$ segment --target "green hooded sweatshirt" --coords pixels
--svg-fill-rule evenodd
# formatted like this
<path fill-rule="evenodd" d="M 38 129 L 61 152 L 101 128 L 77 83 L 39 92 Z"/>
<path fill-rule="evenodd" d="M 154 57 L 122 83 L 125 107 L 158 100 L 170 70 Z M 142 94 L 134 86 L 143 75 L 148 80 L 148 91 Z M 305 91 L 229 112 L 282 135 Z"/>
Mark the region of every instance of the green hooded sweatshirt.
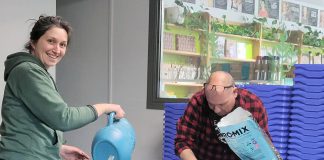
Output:
<path fill-rule="evenodd" d="M 64 101 L 58 92 L 52 78 L 41 61 L 30 53 L 19 52 L 8 56 L 5 62 L 5 69 L 4 78 L 6 82 L 1 113 L 2 117 L 2 121 L 0 129 L 1 138 L 0 143 L 0 159 L 11 160 L 56 160 L 61 159 L 59 155 L 59 149 L 63 142 L 62 131 L 67 131 L 79 128 L 96 120 L 98 116 L 96 111 L 91 105 L 75 107 L 69 107 Z"/>

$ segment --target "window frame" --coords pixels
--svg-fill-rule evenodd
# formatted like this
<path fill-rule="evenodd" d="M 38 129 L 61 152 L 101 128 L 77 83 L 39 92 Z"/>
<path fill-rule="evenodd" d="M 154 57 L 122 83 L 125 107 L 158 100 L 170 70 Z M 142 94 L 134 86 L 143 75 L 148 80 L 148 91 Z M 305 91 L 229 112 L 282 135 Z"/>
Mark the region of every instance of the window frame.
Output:
<path fill-rule="evenodd" d="M 163 104 L 169 102 L 173 103 L 178 102 L 188 102 L 188 98 L 160 98 L 158 95 L 159 90 L 160 72 L 160 64 L 161 46 L 162 16 L 162 0 L 150 0 L 149 5 L 149 20 L 148 55 L 148 59 L 147 82 L 147 108 L 150 109 L 157 109 L 161 110 L 165 108 L 164 107 Z"/>

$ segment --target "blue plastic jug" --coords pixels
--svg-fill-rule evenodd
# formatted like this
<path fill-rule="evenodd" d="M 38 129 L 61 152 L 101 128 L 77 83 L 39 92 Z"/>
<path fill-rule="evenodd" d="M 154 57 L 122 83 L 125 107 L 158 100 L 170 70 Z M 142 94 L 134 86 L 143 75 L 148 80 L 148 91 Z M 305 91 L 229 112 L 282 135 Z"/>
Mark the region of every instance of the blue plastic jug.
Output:
<path fill-rule="evenodd" d="M 109 115 L 107 126 L 99 130 L 96 134 L 93 140 L 92 145 L 92 156 L 93 160 L 131 160 L 131 156 L 135 147 L 135 132 L 133 128 L 129 122 L 124 118 L 117 120 L 119 119 L 114 119 L 115 113 L 113 112 L 112 111 Z"/>

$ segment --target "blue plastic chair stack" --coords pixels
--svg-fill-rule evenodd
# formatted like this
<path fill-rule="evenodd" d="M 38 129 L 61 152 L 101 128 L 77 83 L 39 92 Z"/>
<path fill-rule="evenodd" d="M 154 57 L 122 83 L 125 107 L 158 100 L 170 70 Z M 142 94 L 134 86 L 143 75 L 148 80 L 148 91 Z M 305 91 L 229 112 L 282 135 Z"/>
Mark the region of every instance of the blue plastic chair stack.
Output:
<path fill-rule="evenodd" d="M 258 96 L 263 102 L 268 114 L 268 119 L 269 131 L 274 145 L 280 154 L 283 159 L 286 159 L 287 155 L 288 148 L 288 144 L 290 116 L 291 102 L 291 96 L 292 88 L 291 86 L 273 85 L 243 85 L 238 87 L 247 89 Z"/>
<path fill-rule="evenodd" d="M 295 66 L 295 71 L 294 86 L 292 94 L 292 100 L 293 100 L 291 112 L 291 131 L 289 140 L 288 151 L 288 158 L 294 160 L 311 160 L 323 160 L 324 158 L 324 93 L 324 65 L 306 65 L 299 64 Z"/>
<path fill-rule="evenodd" d="M 174 140 L 176 133 L 176 124 L 178 119 L 182 116 L 187 105 L 187 103 L 165 103 L 164 106 L 164 125 L 163 144 L 163 159 L 166 160 L 180 160 L 180 158 L 175 155 L 174 150 Z"/>

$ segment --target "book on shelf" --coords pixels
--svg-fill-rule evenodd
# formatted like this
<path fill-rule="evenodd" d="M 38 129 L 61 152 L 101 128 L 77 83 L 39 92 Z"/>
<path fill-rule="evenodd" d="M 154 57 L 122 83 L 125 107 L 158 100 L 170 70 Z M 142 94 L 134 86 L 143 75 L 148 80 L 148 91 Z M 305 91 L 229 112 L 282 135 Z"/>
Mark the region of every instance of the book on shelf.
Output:
<path fill-rule="evenodd" d="M 247 44 L 242 42 L 238 42 L 234 40 L 226 39 L 225 56 L 225 57 L 234 58 L 243 59 L 247 59 Z"/>
<path fill-rule="evenodd" d="M 216 54 L 218 55 L 212 55 L 215 57 L 225 57 L 225 37 L 223 37 L 219 36 L 216 41 L 216 52 L 217 50 Z"/>
<path fill-rule="evenodd" d="M 196 52 L 195 43 L 195 37 L 193 36 L 184 35 L 176 34 L 176 50 L 182 51 L 195 52 Z"/>
<path fill-rule="evenodd" d="M 164 49 L 173 50 L 174 48 L 174 44 L 173 46 L 174 42 L 174 37 L 173 33 L 164 32 L 163 37 L 163 47 Z"/>
<path fill-rule="evenodd" d="M 237 42 L 237 58 L 242 59 L 246 59 L 246 52 L 247 48 L 246 50 L 246 44 L 245 43 Z"/>
<path fill-rule="evenodd" d="M 234 40 L 226 39 L 225 55 L 225 57 L 234 58 L 238 57 L 237 56 L 237 41 Z"/>

